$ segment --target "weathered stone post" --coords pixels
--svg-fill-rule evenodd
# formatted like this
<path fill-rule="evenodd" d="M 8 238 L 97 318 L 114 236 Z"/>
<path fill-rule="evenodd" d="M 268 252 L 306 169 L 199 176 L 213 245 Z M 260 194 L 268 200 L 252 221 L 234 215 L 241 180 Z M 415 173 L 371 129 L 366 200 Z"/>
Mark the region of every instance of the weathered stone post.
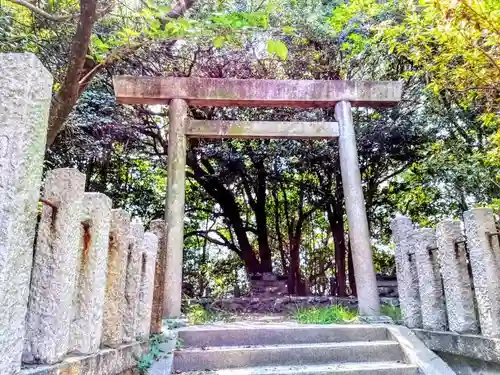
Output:
<path fill-rule="evenodd" d="M 465 249 L 465 240 L 461 230 L 460 221 L 445 220 L 438 224 L 436 230 L 437 242 L 446 304 L 449 327 L 450 331 L 461 333 L 474 333 L 478 331 L 478 327 L 474 304 L 474 296 L 472 290 L 467 264 L 467 259 Z"/>
<path fill-rule="evenodd" d="M 153 299 L 150 332 L 153 333 L 161 333 L 162 329 L 163 310 L 164 302 L 165 276 L 167 253 L 166 255 L 165 220 L 158 219 L 151 222 L 150 227 L 151 232 L 155 234 L 158 238 L 159 246 L 157 254 L 155 270 Z"/>
<path fill-rule="evenodd" d="M 500 336 L 500 274 L 499 270 L 500 260 L 500 250 L 497 236 L 490 236 L 489 233 L 496 233 L 496 228 L 492 210 L 488 208 L 479 208 L 464 212 L 464 221 L 470 257 L 470 261 L 473 275 L 473 280 L 477 303 L 481 331 L 484 336 Z"/>
<path fill-rule="evenodd" d="M 48 116 L 51 98 L 52 77 L 33 54 L 0 54 L 0 328 L 0 374 L 17 374 L 20 368 L 25 328 L 25 319 L 29 290 L 36 216 L 44 155 Z"/>
<path fill-rule="evenodd" d="M 395 244 L 395 259 L 400 303 L 404 324 L 410 328 L 421 328 L 422 324 L 421 303 L 419 289 L 419 283 L 415 257 L 415 249 L 416 245 L 412 221 L 407 216 L 398 215 L 391 222 L 392 237 Z"/>
<path fill-rule="evenodd" d="M 71 350 L 77 353 L 87 354 L 95 352 L 99 349 L 101 340 L 107 267 L 107 261 L 112 202 L 110 198 L 100 193 L 85 193 L 84 197 L 83 206 L 81 250 L 79 256 L 79 271 L 76 298 L 73 304 L 74 313 L 71 327 L 70 346 Z"/>
<path fill-rule="evenodd" d="M 417 269 L 420 300 L 421 300 L 422 323 L 424 329 L 439 331 L 444 331 L 447 327 L 446 307 L 444 297 L 438 258 L 435 231 L 429 228 L 424 228 L 416 231 L 414 235 L 415 237 L 415 254 Z"/>
<path fill-rule="evenodd" d="M 182 274 L 184 231 L 185 176 L 186 152 L 186 145 L 185 128 L 188 120 L 187 113 L 187 104 L 184 100 L 178 99 L 170 100 L 169 117 L 168 160 L 168 181 L 166 205 L 166 244 L 167 254 L 165 278 L 165 286 L 164 313 L 166 317 L 171 318 L 179 317 L 181 313 L 182 287 Z"/>
<path fill-rule="evenodd" d="M 137 335 L 138 319 L 138 305 L 141 274 L 141 263 L 143 250 L 144 234 L 144 225 L 139 221 L 132 221 L 130 228 L 130 243 L 127 264 L 125 291 L 125 297 L 126 303 L 123 322 L 124 326 L 124 340 L 128 342 L 135 340 Z"/>
<path fill-rule="evenodd" d="M 158 237 L 153 233 L 147 231 L 144 235 L 144 250 L 142 258 L 140 293 L 139 292 L 138 321 L 138 329 L 137 336 L 143 340 L 148 339 L 150 332 L 152 306 L 153 302 L 153 290 L 155 286 L 155 269 L 158 247 Z"/>
<path fill-rule="evenodd" d="M 26 339 L 26 350 L 22 360 L 29 363 L 54 363 L 60 361 L 64 355 L 68 352 L 71 320 L 73 313 L 72 305 L 76 285 L 81 232 L 81 217 L 82 203 L 84 195 L 85 175 L 74 169 L 64 168 L 49 171 L 46 177 L 43 198 L 57 208 L 44 205 L 41 219 L 39 224 L 32 276 L 27 320 Z"/>
<path fill-rule="evenodd" d="M 121 209 L 115 209 L 111 211 L 111 220 L 108 256 L 108 268 L 106 284 L 103 326 L 102 343 L 104 346 L 115 347 L 119 345 L 123 342 L 124 334 L 124 317 L 126 309 L 125 292 L 125 287 L 127 263 L 130 241 L 130 214 Z"/>
<path fill-rule="evenodd" d="M 359 311 L 361 315 L 376 316 L 380 315 L 380 305 L 375 273 L 367 218 L 358 159 L 357 149 L 350 102 L 342 101 L 335 104 L 335 116 L 339 124 L 339 153 L 343 186 L 351 247 L 353 251 L 353 260 L 359 305 Z"/>

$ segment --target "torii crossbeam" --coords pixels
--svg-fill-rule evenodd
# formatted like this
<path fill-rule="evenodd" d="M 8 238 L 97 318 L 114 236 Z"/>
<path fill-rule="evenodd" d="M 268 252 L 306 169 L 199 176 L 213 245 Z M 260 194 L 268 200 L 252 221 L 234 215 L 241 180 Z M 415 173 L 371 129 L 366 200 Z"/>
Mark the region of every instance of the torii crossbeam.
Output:
<path fill-rule="evenodd" d="M 380 312 L 379 299 L 372 257 L 368 225 L 362 187 L 351 107 L 390 107 L 401 100 L 402 83 L 389 81 L 379 82 L 351 81 L 222 79 L 114 76 L 114 85 L 117 102 L 125 104 L 169 104 L 168 181 L 166 208 L 167 236 L 167 254 L 165 288 L 164 315 L 171 318 L 181 316 L 183 228 L 185 188 L 186 137 L 211 138 L 338 138 L 341 170 L 357 289 L 360 315 L 378 316 Z M 327 122 L 288 122 L 202 121 L 190 120 L 187 115 L 188 105 L 199 106 L 276 107 L 318 108 L 323 107 L 334 107 L 337 123 Z"/>

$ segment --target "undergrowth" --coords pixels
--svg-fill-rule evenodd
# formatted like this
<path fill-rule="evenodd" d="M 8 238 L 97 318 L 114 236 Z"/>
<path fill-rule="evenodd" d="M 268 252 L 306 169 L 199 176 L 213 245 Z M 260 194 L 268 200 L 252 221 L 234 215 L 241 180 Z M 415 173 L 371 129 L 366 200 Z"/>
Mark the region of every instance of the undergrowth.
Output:
<path fill-rule="evenodd" d="M 165 353 L 161 348 L 161 344 L 165 342 L 171 338 L 163 334 L 156 334 L 151 336 L 149 343 L 149 348 L 148 352 L 142 355 L 138 360 L 137 366 L 137 370 L 140 375 L 145 375 L 148 373 L 148 369 L 152 366 L 153 362 L 157 361 L 163 356 L 171 353 Z"/>
<path fill-rule="evenodd" d="M 345 324 L 357 322 L 358 314 L 357 310 L 340 305 L 333 305 L 328 307 L 308 308 L 303 308 L 296 311 L 293 316 L 298 322 L 305 324 Z M 381 307 L 381 314 L 389 317 L 395 322 L 401 321 L 402 317 L 400 308 L 390 304 L 383 304 Z"/>
<path fill-rule="evenodd" d="M 328 307 L 312 308 L 305 308 L 297 310 L 294 314 L 295 319 L 304 324 L 326 324 L 343 323 L 345 324 L 354 322 L 358 315 L 357 311 L 355 309 L 351 309 L 341 305 L 333 305 Z"/>
<path fill-rule="evenodd" d="M 401 309 L 398 307 L 391 304 L 386 303 L 381 306 L 381 314 L 390 317 L 396 323 L 402 320 L 402 316 Z"/>
<path fill-rule="evenodd" d="M 187 317 L 190 324 L 195 325 L 200 325 L 215 322 L 220 322 L 222 321 L 227 322 L 235 320 L 235 316 L 228 312 L 220 311 L 216 310 L 208 309 L 198 304 L 194 304 L 187 307 L 185 312 Z"/>

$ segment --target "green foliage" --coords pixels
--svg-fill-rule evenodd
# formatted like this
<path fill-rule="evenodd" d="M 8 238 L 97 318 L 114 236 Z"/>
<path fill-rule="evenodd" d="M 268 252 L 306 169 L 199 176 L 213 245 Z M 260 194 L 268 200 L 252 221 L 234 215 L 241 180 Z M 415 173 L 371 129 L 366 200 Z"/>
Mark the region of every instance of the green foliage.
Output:
<path fill-rule="evenodd" d="M 119 2 L 95 24 L 85 73 L 101 62 L 107 64 L 82 94 L 56 144 L 47 152 L 46 168 L 76 167 L 88 176 L 86 190 L 103 192 L 112 198 L 116 207 L 122 207 L 147 221 L 163 217 L 166 176 L 168 111 L 160 106 L 117 106 L 113 98 L 111 76 L 115 74 L 257 79 L 307 79 L 404 80 L 403 101 L 392 109 L 354 109 L 359 159 L 371 233 L 375 244 L 374 261 L 377 272 L 392 273 L 394 265 L 390 249 L 389 220 L 397 211 L 408 215 L 422 226 L 432 226 L 445 216 L 460 217 L 461 212 L 477 205 L 489 205 L 500 213 L 500 122 L 498 112 L 500 2 L 495 0 L 473 1 L 362 0 L 338 1 L 302 0 L 269 0 L 256 4 L 213 0 L 197 3 L 181 18 L 168 16 L 175 3 L 149 0 L 133 11 Z M 274 271 L 288 275 L 292 250 L 298 250 L 300 276 L 310 282 L 313 294 L 328 294 L 329 280 L 336 273 L 334 236 L 328 215 L 339 201 L 341 209 L 333 215 L 344 229 L 339 236 L 344 239 L 347 227 L 340 188 L 337 142 L 317 141 L 279 141 L 203 140 L 190 143 L 186 188 L 184 282 L 192 295 L 231 296 L 236 285 L 246 292 L 245 261 L 252 256 L 258 266 L 267 248 Z M 0 51 L 34 52 L 55 77 L 55 92 L 64 80 L 76 21 L 53 23 L 10 1 L 4 1 L 0 10 Z M 197 119 L 296 121 L 334 121 L 333 109 L 309 109 L 191 108 L 190 116 Z M 80 12 L 77 0 L 39 3 L 49 13 L 68 15 Z M 201 321 L 220 318 L 198 309 L 192 319 Z"/>
<path fill-rule="evenodd" d="M 184 348 L 184 341 L 182 339 L 178 338 L 177 339 L 175 349 L 178 350 L 182 350 L 180 349 Z"/>
<path fill-rule="evenodd" d="M 297 310 L 294 315 L 294 318 L 303 324 L 345 324 L 352 323 L 357 317 L 357 311 L 353 309 L 350 309 L 341 305 L 334 305 L 329 307 L 313 308 L 306 308 Z"/>
<path fill-rule="evenodd" d="M 287 60 L 286 59 L 288 55 L 288 49 L 286 45 L 286 44 L 281 41 L 277 40 L 269 40 L 267 44 L 267 49 L 269 53 L 274 54 L 283 60 Z"/>
<path fill-rule="evenodd" d="M 373 253 L 373 259 L 375 267 L 375 271 L 380 274 L 391 275 L 395 275 L 395 258 L 393 252 L 388 252 L 390 251 L 384 250 L 374 249 L 372 253 Z"/>
<path fill-rule="evenodd" d="M 165 321 L 166 327 L 167 325 L 168 330 L 174 330 L 182 327 L 182 323 L 177 319 L 168 319 Z"/>
<path fill-rule="evenodd" d="M 148 374 L 148 370 L 154 362 L 159 360 L 162 356 L 170 353 L 164 353 L 162 349 L 161 350 L 161 345 L 169 339 L 164 335 L 160 334 L 156 334 L 151 336 L 149 343 L 149 351 L 141 356 L 138 361 L 137 366 L 137 370 L 139 374 L 144 375 Z"/>
<path fill-rule="evenodd" d="M 237 318 L 228 312 L 215 310 L 205 307 L 199 304 L 193 304 L 185 308 L 185 313 L 191 325 L 201 325 L 215 322 L 219 322 L 223 321 L 226 322 L 233 321 Z"/>
<path fill-rule="evenodd" d="M 214 317 L 213 316 L 210 312 L 204 309 L 203 306 L 199 305 L 192 305 L 187 313 L 187 316 L 190 323 L 190 324 L 197 325 L 206 324 L 204 323 L 212 322 Z"/>
<path fill-rule="evenodd" d="M 354 0 L 335 8 L 330 19 L 333 28 L 343 39 L 342 50 L 347 53 L 346 58 L 351 62 L 361 58 L 366 61 L 378 51 L 389 51 L 386 64 L 399 58 L 405 61 L 405 69 L 398 74 L 407 82 L 421 81 L 424 86 L 421 98 L 425 98 L 425 105 L 445 123 L 425 162 L 414 166 L 415 176 L 405 175 L 405 184 L 409 187 L 408 180 L 420 180 L 404 195 L 408 202 L 400 204 L 403 212 L 408 211 L 429 213 L 429 207 L 436 199 L 436 186 L 445 184 L 448 191 L 453 191 L 458 199 L 443 204 L 459 212 L 468 208 L 470 203 L 491 204 L 491 197 L 499 192 L 498 151 L 498 134 L 500 127 L 498 89 L 500 82 L 500 53 L 497 47 L 500 43 L 500 2 L 494 0 L 462 2 L 448 0 L 432 1 L 389 1 L 382 3 L 371 0 Z"/>
<path fill-rule="evenodd" d="M 381 305 L 381 313 L 382 315 L 390 317 L 394 322 L 399 322 L 402 320 L 402 316 L 401 309 L 398 307 L 391 304 L 386 303 Z"/>

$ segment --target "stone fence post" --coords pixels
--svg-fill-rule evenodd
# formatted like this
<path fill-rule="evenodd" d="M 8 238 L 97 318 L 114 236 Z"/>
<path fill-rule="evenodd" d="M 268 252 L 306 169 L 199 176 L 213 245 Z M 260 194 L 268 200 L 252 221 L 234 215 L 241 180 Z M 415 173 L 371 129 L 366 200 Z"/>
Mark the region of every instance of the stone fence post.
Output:
<path fill-rule="evenodd" d="M 60 361 L 68 351 L 69 345 L 70 325 L 72 317 L 72 306 L 78 270 L 78 259 L 81 231 L 81 213 L 85 182 L 85 175 L 75 169 L 64 168 L 48 171 L 45 183 L 43 198 L 55 206 L 55 208 L 44 205 L 38 231 L 32 275 L 27 319 L 26 340 L 26 348 L 23 359 L 25 362 L 50 364 Z"/>
<path fill-rule="evenodd" d="M 31 272 L 37 203 L 39 198 L 43 162 L 45 150 L 48 116 L 51 99 L 52 77 L 33 54 L 0 53 L 0 326 L 2 330 L 0 337 L 0 374 L 18 374 L 20 368 L 25 328 L 25 320 Z"/>
<path fill-rule="evenodd" d="M 446 304 L 449 327 L 451 331 L 459 333 L 477 333 L 478 327 L 474 304 L 474 296 L 472 290 L 467 264 L 467 260 L 465 248 L 465 240 L 462 234 L 461 225 L 460 221 L 445 220 L 438 224 L 436 230 L 437 242 Z"/>
<path fill-rule="evenodd" d="M 156 262 L 154 282 L 153 302 L 152 309 L 150 333 L 161 333 L 162 329 L 163 310 L 164 300 L 165 279 L 166 261 L 167 257 L 165 231 L 166 233 L 166 224 L 164 220 L 159 219 L 151 221 L 150 229 L 158 238 L 159 245 Z"/>
<path fill-rule="evenodd" d="M 391 225 L 393 240 L 395 244 L 395 259 L 401 310 L 403 316 L 404 324 L 410 328 L 421 328 L 422 324 L 421 303 L 420 298 L 418 277 L 416 263 L 415 252 L 417 244 L 412 222 L 408 217 L 398 215 L 392 220 Z"/>
<path fill-rule="evenodd" d="M 130 228 L 130 243 L 127 264 L 125 292 L 126 306 L 124 313 L 124 340 L 128 342 L 136 340 L 138 322 L 138 316 L 137 316 L 141 274 L 141 263 L 143 250 L 144 234 L 144 225 L 138 221 L 132 221 Z"/>
<path fill-rule="evenodd" d="M 146 232 L 144 236 L 144 250 L 142 258 L 140 293 L 139 294 L 138 319 L 138 330 L 137 335 L 140 339 L 144 340 L 148 339 L 150 332 L 152 306 L 153 302 L 153 292 L 155 285 L 155 269 L 158 247 L 158 238 L 154 233 Z"/>
<path fill-rule="evenodd" d="M 106 195 L 99 193 L 85 193 L 83 207 L 83 223 L 81 243 L 78 266 L 79 271 L 76 297 L 73 303 L 73 318 L 71 328 L 71 351 L 82 354 L 88 354 L 98 351 L 101 341 L 103 314 L 107 269 L 107 263 L 112 201 Z"/>
<path fill-rule="evenodd" d="M 444 331 L 447 327 L 446 307 L 444 297 L 436 241 L 435 230 L 428 228 L 418 229 L 414 234 L 415 244 L 415 255 L 417 267 L 419 293 L 421 302 L 422 322 L 424 329 L 439 331 Z"/>
<path fill-rule="evenodd" d="M 492 336 L 496 337 L 500 336 L 500 250 L 497 235 L 492 235 L 496 230 L 495 222 L 492 210 L 488 208 L 479 208 L 464 212 L 464 221 L 471 266 L 473 275 L 473 280 L 477 302 L 481 332 L 484 336 Z"/>
<path fill-rule="evenodd" d="M 130 243 L 130 215 L 122 209 L 115 209 L 111 211 L 111 223 L 108 256 L 108 268 L 106 285 L 103 326 L 102 343 L 104 346 L 115 347 L 119 345 L 123 342 L 124 334 L 124 316 L 126 308 L 125 293 L 125 288 L 127 261 Z"/>

